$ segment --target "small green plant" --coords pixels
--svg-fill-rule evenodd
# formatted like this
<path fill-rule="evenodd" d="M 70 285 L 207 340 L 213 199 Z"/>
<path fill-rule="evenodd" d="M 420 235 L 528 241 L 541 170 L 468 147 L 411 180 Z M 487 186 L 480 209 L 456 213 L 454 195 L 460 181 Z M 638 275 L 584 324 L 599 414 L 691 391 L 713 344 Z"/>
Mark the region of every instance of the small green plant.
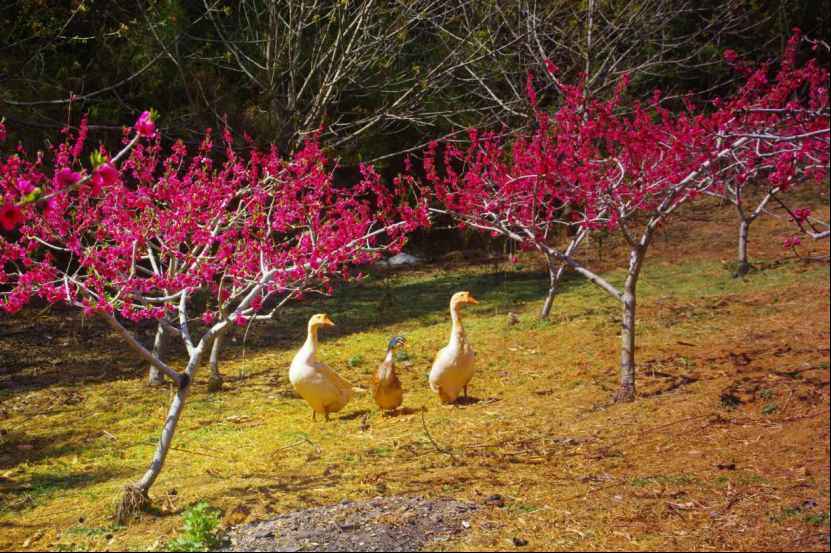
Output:
<path fill-rule="evenodd" d="M 681 356 L 679 359 L 685 370 L 688 370 L 696 368 L 696 361 L 685 356 Z"/>
<path fill-rule="evenodd" d="M 185 511 L 182 516 L 184 524 L 181 534 L 175 539 L 165 544 L 165 550 L 172 551 L 206 551 L 215 549 L 221 544 L 217 532 L 220 520 L 220 511 L 203 501 L 196 504 Z"/>
<path fill-rule="evenodd" d="M 769 400 L 776 396 L 775 395 L 775 394 L 772 390 L 768 389 L 765 389 L 760 392 L 760 396 L 764 399 Z"/>
<path fill-rule="evenodd" d="M 831 517 L 828 512 L 823 512 L 809 515 L 805 515 L 803 520 L 807 523 L 817 526 L 828 526 L 831 520 Z"/>
<path fill-rule="evenodd" d="M 766 404 L 762 409 L 762 414 L 766 415 L 770 415 L 774 413 L 778 410 L 778 407 L 776 403 L 771 402 L 771 403 Z"/>
<path fill-rule="evenodd" d="M 359 367 L 364 364 L 364 358 L 360 355 L 354 355 L 348 359 L 347 363 L 349 367 L 354 368 Z"/>
<path fill-rule="evenodd" d="M 540 508 L 532 504 L 525 503 L 519 502 L 513 502 L 508 505 L 507 509 L 512 512 L 524 514 L 527 514 L 535 512 Z"/>
<path fill-rule="evenodd" d="M 768 517 L 771 522 L 777 523 L 781 523 L 788 519 L 796 516 L 800 513 L 801 509 L 798 507 L 791 507 L 782 509 L 779 513 L 768 513 Z"/>

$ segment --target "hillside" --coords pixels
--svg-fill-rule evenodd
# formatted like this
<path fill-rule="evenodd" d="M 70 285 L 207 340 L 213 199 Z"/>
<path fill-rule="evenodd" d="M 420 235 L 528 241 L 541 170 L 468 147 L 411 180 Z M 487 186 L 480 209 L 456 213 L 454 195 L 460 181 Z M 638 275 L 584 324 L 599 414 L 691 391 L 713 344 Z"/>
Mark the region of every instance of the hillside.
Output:
<path fill-rule="evenodd" d="M 223 392 L 208 394 L 203 370 L 181 423 L 165 469 L 153 490 L 156 510 L 125 528 L 111 526 L 112 500 L 123 486 L 140 475 L 149 459 L 169 402 L 168 391 L 147 388 L 142 368 L 98 320 L 76 324 L 76 312 L 29 310 L 0 324 L 0 549 L 156 549 L 176 535 L 182 510 L 201 499 L 223 510 L 225 527 L 341 501 L 400 495 L 445 496 L 479 505 L 466 530 L 430 548 L 471 550 L 516 548 L 541 549 L 709 549 L 829 549 L 829 243 L 802 243 L 800 260 L 780 246 L 788 225 L 775 217 L 761 218 L 751 231 L 751 255 L 758 269 L 742 279 L 733 278 L 729 269 L 735 248 L 734 212 L 724 207 L 713 220 L 700 221 L 707 211 L 686 213 L 662 232 L 649 256 L 640 285 L 638 401 L 627 405 L 610 402 L 617 382 L 619 307 L 594 286 L 574 276 L 568 279 L 547 323 L 536 319 L 548 279 L 533 256 L 521 257 L 520 263 L 442 264 L 367 280 L 327 298 L 292 306 L 277 320 L 257 328 L 229 348 L 222 369 L 227 377 Z M 312 422 L 310 409 L 291 390 L 286 371 L 311 313 L 327 311 L 338 326 L 321 333 L 323 359 L 353 383 L 365 385 L 391 334 L 405 334 L 409 344 L 401 372 L 407 410 L 396 417 L 380 417 L 369 396 L 359 396 L 329 423 Z M 449 295 L 467 288 L 482 302 L 467 311 L 465 321 L 479 360 L 469 402 L 442 408 L 425 383 L 433 353 L 447 341 Z M 583 253 L 613 266 L 623 251 L 617 243 L 590 244 Z M 516 312 L 521 322 L 509 326 L 506 313 Z M 818 208 L 828 215 L 827 197 Z M 620 281 L 621 271 L 605 274 Z"/>

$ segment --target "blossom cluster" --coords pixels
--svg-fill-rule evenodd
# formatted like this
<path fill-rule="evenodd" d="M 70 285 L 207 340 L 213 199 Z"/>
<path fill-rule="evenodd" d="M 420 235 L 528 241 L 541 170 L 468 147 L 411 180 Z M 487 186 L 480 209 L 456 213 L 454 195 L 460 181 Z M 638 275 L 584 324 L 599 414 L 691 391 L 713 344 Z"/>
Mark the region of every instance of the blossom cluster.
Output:
<path fill-rule="evenodd" d="M 236 151 L 230 131 L 224 131 L 218 145 L 210 128 L 199 146 L 191 149 L 180 140 L 165 149 L 151 113 L 144 112 L 132 127 L 124 129 L 121 151 L 113 155 L 102 145 L 89 148 L 86 117 L 76 133 L 64 130 L 66 139 L 49 153 L 30 156 L 22 149 L 0 160 L 0 221 L 5 232 L 0 232 L 0 310 L 13 313 L 37 297 L 50 303 L 65 302 L 91 312 L 117 313 L 128 321 L 173 316 L 180 298 L 204 292 L 198 315 L 207 323 L 227 317 L 256 287 L 256 297 L 248 299 L 245 311 L 233 314 L 231 321 L 241 324 L 281 298 L 298 297 L 311 291 L 329 292 L 332 278 L 348 274 L 349 266 L 371 261 L 383 250 L 398 251 L 411 231 L 427 222 L 426 206 L 408 202 L 403 189 L 390 190 L 371 166 L 361 167 L 361 181 L 353 186 L 335 186 L 333 165 L 313 138 L 291 157 L 282 157 L 275 146 L 261 150 L 250 145 L 245 156 Z M 90 150 L 88 164 L 82 154 Z"/>
<path fill-rule="evenodd" d="M 799 66 L 795 56 L 802 39 L 797 31 L 777 64 L 765 64 L 754 68 L 739 61 L 736 52 L 725 52 L 726 60 L 741 69 L 745 84 L 734 94 L 701 107 L 686 98 L 684 111 L 674 112 L 661 105 L 662 93 L 656 90 L 648 103 L 626 99 L 627 77 L 621 80 L 614 96 L 606 101 L 588 97 L 583 83 L 557 86 L 562 95 L 558 109 L 553 113 L 537 108 L 535 129 L 505 140 L 495 133 L 470 130 L 468 147 L 463 149 L 453 144 L 430 144 L 425 154 L 424 171 L 436 199 L 461 223 L 518 240 L 526 249 L 550 242 L 558 225 L 591 230 L 628 231 L 634 220 L 662 219 L 680 205 L 712 192 L 754 179 L 785 192 L 801 177 L 820 179 L 827 178 L 829 157 L 829 120 L 828 73 L 814 58 Z M 529 99 L 535 108 L 539 102 L 528 77 Z"/>

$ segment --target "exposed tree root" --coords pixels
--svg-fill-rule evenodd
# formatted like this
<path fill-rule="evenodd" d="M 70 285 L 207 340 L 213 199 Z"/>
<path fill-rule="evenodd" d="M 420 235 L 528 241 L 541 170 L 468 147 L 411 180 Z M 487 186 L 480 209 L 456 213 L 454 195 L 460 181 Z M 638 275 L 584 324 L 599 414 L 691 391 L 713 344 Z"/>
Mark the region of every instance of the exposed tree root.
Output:
<path fill-rule="evenodd" d="M 635 399 L 635 390 L 634 385 L 621 385 L 614 397 L 614 401 L 617 403 L 633 402 Z"/>
<path fill-rule="evenodd" d="M 129 485 L 124 488 L 122 496 L 118 500 L 114 514 L 114 520 L 119 525 L 124 525 L 141 512 L 146 511 L 150 504 L 150 499 L 146 492 L 133 485 Z"/>

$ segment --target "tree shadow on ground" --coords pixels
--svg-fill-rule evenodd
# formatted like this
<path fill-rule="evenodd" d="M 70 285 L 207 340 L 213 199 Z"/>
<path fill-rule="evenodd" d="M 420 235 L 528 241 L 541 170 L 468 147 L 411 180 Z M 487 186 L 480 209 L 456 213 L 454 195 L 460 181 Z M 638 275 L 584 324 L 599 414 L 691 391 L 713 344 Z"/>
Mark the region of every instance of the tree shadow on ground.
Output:
<path fill-rule="evenodd" d="M 237 358 L 245 350 L 252 353 L 272 349 L 293 349 L 304 340 L 308 318 L 316 312 L 327 312 L 336 322 L 337 326 L 327 330 L 328 337 L 339 338 L 374 328 L 407 322 L 428 325 L 449 320 L 448 306 L 450 297 L 455 291 L 468 290 L 481 301 L 480 305 L 468 307 L 468 314 L 506 312 L 530 301 L 542 301 L 548 285 L 548 275 L 545 271 L 523 270 L 476 272 L 453 266 L 449 268 L 427 267 L 423 270 L 370 275 L 366 280 L 341 286 L 330 296 L 288 304 L 275 319 L 254 326 L 245 340 L 240 339 L 244 329 L 234 329 L 235 340 L 225 340 L 222 359 Z M 0 399 L 5 400 L 25 392 L 50 388 L 56 385 L 78 387 L 88 384 L 146 377 L 147 367 L 105 323 L 97 318 L 86 318 L 77 310 L 63 306 L 54 306 L 48 309 L 29 308 L 16 316 L 0 319 Z M 152 321 L 147 321 L 131 329 L 149 348 L 155 327 Z M 174 366 L 182 365 L 186 360 L 183 346 L 173 339 L 167 361 Z M 567 273 L 561 284 L 561 292 L 574 285 L 578 278 Z M 255 377 L 260 373 L 252 372 L 246 378 Z"/>
<path fill-rule="evenodd" d="M 29 308 L 11 317 L 0 317 L 0 400 L 33 390 L 46 389 L 56 385 L 74 387 L 139 377 L 146 371 L 146 366 L 128 348 L 120 336 L 116 336 L 106 324 L 96 317 L 86 317 L 77 309 L 57 305 L 49 308 Z M 154 326 L 146 322 L 132 329 L 146 344 L 150 341 Z"/>
<path fill-rule="evenodd" d="M 481 303 L 476 306 L 467 306 L 468 317 L 478 314 L 506 313 L 528 302 L 544 300 L 548 285 L 548 273 L 543 271 L 512 271 L 503 272 L 467 273 L 456 271 L 445 271 L 432 278 L 404 283 L 399 275 L 383 278 L 370 278 L 362 282 L 343 287 L 331 296 L 286 306 L 277 319 L 263 324 L 248 339 L 246 346 L 250 351 L 265 348 L 294 348 L 305 338 L 307 319 L 316 312 L 327 312 L 337 325 L 327 330 L 327 337 L 339 338 L 370 329 L 402 323 L 434 324 L 449 320 L 449 300 L 453 293 L 464 290 L 470 291 Z M 560 293 L 580 283 L 579 276 L 567 273 L 560 285 Z"/>
<path fill-rule="evenodd" d="M 18 483 L 7 483 L 0 490 L 0 514 L 4 511 L 16 512 L 36 507 L 44 503 L 57 494 L 64 494 L 74 490 L 83 489 L 96 484 L 126 477 L 129 471 L 125 470 L 101 469 L 51 474 L 37 474 Z"/>

